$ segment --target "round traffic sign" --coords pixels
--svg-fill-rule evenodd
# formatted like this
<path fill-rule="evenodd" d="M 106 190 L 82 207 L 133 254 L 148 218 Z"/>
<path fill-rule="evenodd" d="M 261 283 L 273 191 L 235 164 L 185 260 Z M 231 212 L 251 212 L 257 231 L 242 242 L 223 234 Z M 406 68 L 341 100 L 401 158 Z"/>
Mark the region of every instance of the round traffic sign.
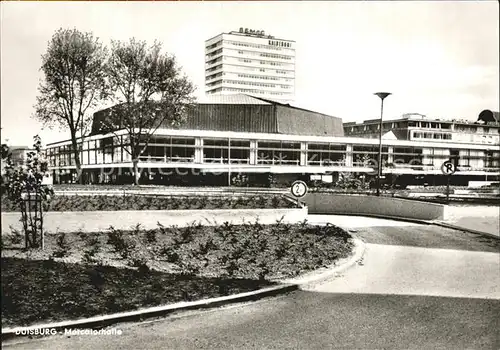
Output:
<path fill-rule="evenodd" d="M 298 180 L 294 182 L 291 187 L 291 191 L 292 195 L 298 198 L 304 197 L 307 194 L 308 188 L 305 182 L 300 180 Z"/>
<path fill-rule="evenodd" d="M 441 170 L 444 175 L 451 175 L 455 173 L 456 169 L 455 164 L 452 162 L 448 160 L 444 162 L 441 167 Z"/>

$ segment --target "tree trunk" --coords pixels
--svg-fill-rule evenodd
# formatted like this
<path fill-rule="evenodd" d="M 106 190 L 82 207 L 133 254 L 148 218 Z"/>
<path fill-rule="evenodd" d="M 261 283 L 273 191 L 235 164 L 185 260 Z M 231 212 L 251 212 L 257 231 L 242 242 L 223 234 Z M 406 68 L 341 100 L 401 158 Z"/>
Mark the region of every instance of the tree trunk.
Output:
<path fill-rule="evenodd" d="M 83 184 L 83 178 L 82 173 L 80 156 L 80 152 L 78 148 L 78 144 L 76 138 L 76 132 L 71 131 L 71 135 L 73 152 L 75 157 L 75 162 L 77 177 L 77 181 L 79 184 Z"/>
<path fill-rule="evenodd" d="M 138 166 L 138 159 L 134 158 L 133 161 L 133 165 L 134 181 L 134 185 L 139 185 L 140 176 Z"/>

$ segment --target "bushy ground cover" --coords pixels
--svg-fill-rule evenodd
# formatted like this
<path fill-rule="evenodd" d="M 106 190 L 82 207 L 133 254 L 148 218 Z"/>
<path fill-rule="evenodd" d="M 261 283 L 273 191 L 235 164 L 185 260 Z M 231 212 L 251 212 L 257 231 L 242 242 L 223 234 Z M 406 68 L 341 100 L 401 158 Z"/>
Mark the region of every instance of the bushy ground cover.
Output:
<path fill-rule="evenodd" d="M 44 211 L 106 211 L 129 210 L 167 210 L 190 209 L 247 209 L 290 208 L 297 205 L 280 195 L 264 195 L 242 196 L 162 196 L 157 197 L 144 195 L 110 196 L 103 195 L 85 196 L 71 196 L 57 195 L 44 205 Z M 19 208 L 11 201 L 2 196 L 1 205 L 2 212 L 19 211 Z"/>
<path fill-rule="evenodd" d="M 292 277 L 304 272 L 331 265 L 350 254 L 354 246 L 348 233 L 333 225 L 316 226 L 305 223 L 291 225 L 280 221 L 272 225 L 262 225 L 258 223 L 235 225 L 227 223 L 217 226 L 205 226 L 194 224 L 184 228 L 159 226 L 154 230 L 143 230 L 138 226 L 128 232 L 111 228 L 105 232 L 87 233 L 79 232 L 64 234 L 46 235 L 44 251 L 22 251 L 22 238 L 20 234 L 4 237 L 2 251 L 2 326 L 25 325 L 42 322 L 69 319 L 136 309 L 144 307 L 225 295 L 257 289 L 271 284 L 278 279 Z"/>
<path fill-rule="evenodd" d="M 54 184 L 53 187 L 55 191 L 131 191 L 136 190 L 138 191 L 146 189 L 163 188 L 166 186 L 156 185 L 128 185 L 106 184 L 88 185 L 74 184 Z"/>

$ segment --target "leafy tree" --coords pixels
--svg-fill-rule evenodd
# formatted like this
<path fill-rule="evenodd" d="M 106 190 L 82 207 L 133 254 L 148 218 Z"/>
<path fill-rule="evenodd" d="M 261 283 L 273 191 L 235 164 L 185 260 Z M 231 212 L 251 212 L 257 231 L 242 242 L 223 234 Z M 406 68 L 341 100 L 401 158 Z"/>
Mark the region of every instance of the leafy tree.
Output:
<path fill-rule="evenodd" d="M 176 127 L 184 122 L 187 109 L 194 100 L 192 96 L 194 89 L 193 85 L 186 77 L 182 75 L 181 70 L 177 65 L 174 57 L 166 53 L 162 53 L 162 46 L 158 41 L 149 47 L 145 41 L 140 41 L 133 38 L 127 42 L 112 41 L 110 58 L 108 62 L 108 74 L 113 93 L 118 105 L 109 109 L 109 113 L 101 122 L 103 131 L 114 132 L 121 130 L 126 130 L 128 134 L 127 142 L 129 146 L 123 148 L 131 155 L 134 168 L 134 183 L 138 185 L 139 179 L 138 163 L 140 157 L 146 150 L 153 135 L 159 127 L 171 128 Z"/>
<path fill-rule="evenodd" d="M 91 121 L 91 115 L 86 113 L 107 97 L 108 91 L 106 79 L 105 63 L 107 56 L 107 50 L 92 33 L 81 32 L 76 29 L 58 29 L 49 42 L 46 53 L 42 57 L 41 69 L 44 75 L 38 89 L 39 93 L 36 104 L 34 117 L 50 127 L 57 125 L 64 129 L 69 129 L 71 138 L 77 174 L 81 182 L 81 170 L 80 147 L 77 140 L 77 133 L 83 136 Z"/>
<path fill-rule="evenodd" d="M 12 153 L 7 144 L 2 144 L 2 163 L 4 167 L 2 176 L 3 180 L 2 187 L 2 195 L 5 193 L 9 199 L 18 205 L 21 212 L 21 222 L 22 220 L 25 236 L 26 248 L 43 248 L 43 240 L 42 213 L 43 203 L 49 201 L 54 194 L 52 188 L 42 185 L 43 178 L 46 174 L 48 167 L 47 161 L 43 157 L 41 140 L 38 135 L 34 137 L 34 152 L 28 152 L 27 158 L 23 164 L 14 164 L 12 157 Z"/>

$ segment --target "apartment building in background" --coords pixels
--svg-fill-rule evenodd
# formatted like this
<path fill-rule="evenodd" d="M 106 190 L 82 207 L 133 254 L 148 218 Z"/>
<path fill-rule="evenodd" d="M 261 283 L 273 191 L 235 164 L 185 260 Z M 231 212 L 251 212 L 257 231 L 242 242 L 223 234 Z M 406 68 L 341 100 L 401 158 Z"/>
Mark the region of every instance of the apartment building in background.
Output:
<path fill-rule="evenodd" d="M 283 102 L 293 102 L 295 97 L 295 41 L 277 38 L 262 31 L 245 28 L 240 28 L 239 31 L 232 31 L 228 33 L 222 33 L 205 41 L 205 91 L 207 95 L 247 94 L 262 98 L 266 98 Z"/>
<path fill-rule="evenodd" d="M 411 141 L 414 146 L 411 151 L 405 149 L 403 153 L 411 153 L 421 159 L 423 165 L 436 166 L 448 159 L 455 160 L 458 166 L 466 168 L 479 168 L 486 169 L 500 167 L 500 153 L 498 148 L 500 144 L 500 123 L 498 119 L 499 113 L 484 109 L 479 115 L 477 121 L 472 121 L 460 119 L 449 119 L 431 118 L 421 114 L 415 113 L 406 114 L 397 119 L 383 120 L 382 125 L 382 136 L 384 143 L 393 140 Z M 380 118 L 358 122 L 349 122 L 343 123 L 344 132 L 347 137 L 366 138 L 378 139 L 380 132 Z M 454 148 L 454 146 L 476 145 L 477 149 Z M 400 148 L 391 149 L 395 154 L 402 155 Z M 440 147 L 430 146 L 434 144 L 440 144 Z"/>

